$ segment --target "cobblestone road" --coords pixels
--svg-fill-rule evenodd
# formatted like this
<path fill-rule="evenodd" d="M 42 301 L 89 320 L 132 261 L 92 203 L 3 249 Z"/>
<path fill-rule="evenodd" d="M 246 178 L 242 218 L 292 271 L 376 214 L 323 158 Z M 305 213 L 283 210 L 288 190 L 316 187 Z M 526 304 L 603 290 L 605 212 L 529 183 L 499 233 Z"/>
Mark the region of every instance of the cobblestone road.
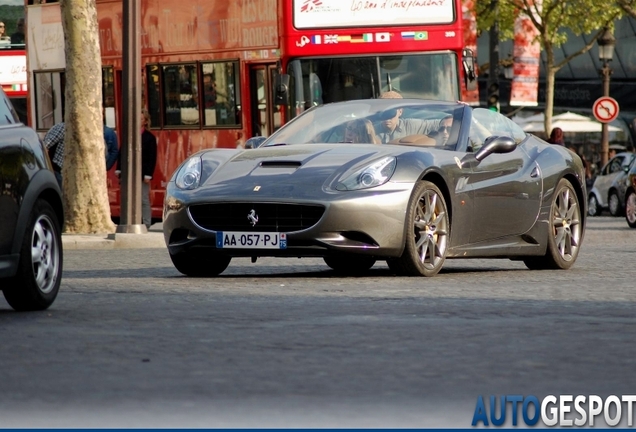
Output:
<path fill-rule="evenodd" d="M 531 394 L 541 397 L 548 394 L 634 394 L 636 362 L 635 276 L 636 230 L 630 230 L 623 218 L 592 218 L 578 262 L 570 271 L 528 271 L 522 263 L 505 260 L 450 261 L 435 279 L 392 277 L 384 263 L 378 263 L 366 277 L 337 277 L 318 259 L 259 259 L 255 265 L 247 259 L 235 259 L 219 279 L 184 278 L 174 269 L 165 249 L 67 250 L 63 286 L 54 306 L 44 313 L 16 314 L 0 299 L 0 427 L 469 427 L 478 395 Z"/>

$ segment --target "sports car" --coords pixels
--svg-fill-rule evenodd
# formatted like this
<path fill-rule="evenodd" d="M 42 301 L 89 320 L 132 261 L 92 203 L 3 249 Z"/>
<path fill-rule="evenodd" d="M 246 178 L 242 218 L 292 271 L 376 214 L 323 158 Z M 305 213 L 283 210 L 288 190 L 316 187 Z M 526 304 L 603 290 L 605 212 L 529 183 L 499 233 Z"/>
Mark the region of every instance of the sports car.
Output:
<path fill-rule="evenodd" d="M 191 276 L 216 276 L 223 272 L 234 257 L 250 257 L 253 263 L 260 257 L 321 257 L 334 271 L 359 274 L 371 268 L 378 260 L 387 262 L 390 269 L 398 275 L 435 276 L 449 258 L 506 258 L 523 261 L 529 269 L 570 269 L 579 253 L 585 231 L 586 199 L 584 168 L 579 157 L 564 147 L 551 145 L 523 130 L 502 114 L 482 108 L 473 108 L 463 103 L 398 99 L 369 99 L 327 104 L 308 109 L 267 138 L 251 138 L 244 149 L 206 149 L 187 158 L 174 173 L 165 192 L 163 232 L 170 257 L 178 272 Z"/>

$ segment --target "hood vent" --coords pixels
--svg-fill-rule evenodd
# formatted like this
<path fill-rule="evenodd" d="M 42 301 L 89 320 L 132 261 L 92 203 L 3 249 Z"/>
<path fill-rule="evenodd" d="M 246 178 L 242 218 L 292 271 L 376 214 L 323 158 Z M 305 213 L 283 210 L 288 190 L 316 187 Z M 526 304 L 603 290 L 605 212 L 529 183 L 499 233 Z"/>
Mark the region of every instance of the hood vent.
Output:
<path fill-rule="evenodd" d="M 281 160 L 279 161 L 273 160 L 269 161 L 262 161 L 260 164 L 261 167 L 268 168 L 297 168 L 301 166 L 303 164 L 299 161 L 291 161 Z"/>

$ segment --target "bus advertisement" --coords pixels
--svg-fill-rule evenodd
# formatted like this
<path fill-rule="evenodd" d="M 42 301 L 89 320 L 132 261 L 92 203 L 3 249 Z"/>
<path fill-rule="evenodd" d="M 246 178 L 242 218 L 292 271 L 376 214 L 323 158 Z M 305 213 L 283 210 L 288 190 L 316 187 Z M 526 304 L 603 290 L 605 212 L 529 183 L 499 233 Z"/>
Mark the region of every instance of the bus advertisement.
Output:
<path fill-rule="evenodd" d="M 186 4 L 181 0 L 141 0 L 142 99 L 151 116 L 151 129 L 158 141 L 157 165 L 151 185 L 153 218 L 160 219 L 165 186 L 173 172 L 186 157 L 202 148 L 241 147 L 251 136 L 268 136 L 284 123 L 311 106 L 344 100 L 379 97 L 385 91 L 394 90 L 406 97 L 446 100 L 466 100 L 466 93 L 476 88 L 473 52 L 464 48 L 462 0 L 349 0 L 238 0 L 234 1 L 192 0 Z M 31 113 L 36 129 L 43 132 L 54 123 L 62 120 L 63 103 L 64 67 L 52 59 L 45 65 L 40 59 L 52 55 L 51 45 L 60 42 L 59 4 L 28 5 L 28 25 L 35 38 L 43 38 L 29 45 L 40 51 L 46 46 L 47 52 L 28 52 L 33 82 Z M 122 0 L 96 0 L 102 59 L 103 93 L 108 120 L 117 130 L 122 121 Z M 108 173 L 108 183 L 112 216 L 119 216 L 119 183 L 114 173 Z M 57 54 L 63 59 L 63 47 Z"/>
<path fill-rule="evenodd" d="M 4 46 L 0 44 L 0 84 L 7 95 L 11 100 L 22 121 L 27 124 L 26 102 L 28 92 L 27 77 L 27 67 L 26 52 L 23 44 L 18 48 L 12 47 L 9 43 Z"/>

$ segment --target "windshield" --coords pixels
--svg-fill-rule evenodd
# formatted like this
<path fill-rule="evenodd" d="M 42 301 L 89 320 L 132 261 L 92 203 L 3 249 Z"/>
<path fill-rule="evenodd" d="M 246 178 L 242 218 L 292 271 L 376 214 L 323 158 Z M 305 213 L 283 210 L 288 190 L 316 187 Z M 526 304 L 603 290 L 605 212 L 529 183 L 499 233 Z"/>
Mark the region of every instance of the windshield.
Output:
<path fill-rule="evenodd" d="M 406 98 L 417 98 L 433 100 L 454 101 L 459 100 L 459 80 L 456 54 L 449 52 L 438 53 L 336 58 L 298 59 L 291 61 L 288 66 L 288 72 L 291 78 L 290 84 L 292 115 L 296 115 L 308 108 L 326 103 L 358 99 L 377 98 L 383 91 L 396 90 Z"/>
<path fill-rule="evenodd" d="M 463 113 L 463 106 L 455 103 L 430 103 L 411 100 L 369 99 L 323 105 L 308 110 L 285 125 L 263 143 L 264 146 L 299 144 L 334 143 L 367 144 L 391 144 L 428 146 L 455 150 Z"/>

